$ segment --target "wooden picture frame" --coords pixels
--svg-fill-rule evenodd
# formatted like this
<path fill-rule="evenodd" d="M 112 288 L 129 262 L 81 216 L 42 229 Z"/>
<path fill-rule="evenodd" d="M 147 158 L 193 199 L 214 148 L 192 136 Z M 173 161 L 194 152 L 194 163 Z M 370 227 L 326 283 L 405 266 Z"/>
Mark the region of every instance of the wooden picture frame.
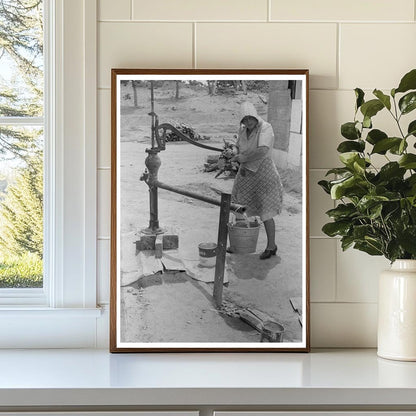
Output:
<path fill-rule="evenodd" d="M 110 352 L 309 352 L 310 346 L 308 169 L 308 70 L 205 70 L 113 69 L 111 89 L 112 148 L 111 169 L 111 263 Z M 277 245 L 277 253 L 272 244 L 273 240 Z"/>

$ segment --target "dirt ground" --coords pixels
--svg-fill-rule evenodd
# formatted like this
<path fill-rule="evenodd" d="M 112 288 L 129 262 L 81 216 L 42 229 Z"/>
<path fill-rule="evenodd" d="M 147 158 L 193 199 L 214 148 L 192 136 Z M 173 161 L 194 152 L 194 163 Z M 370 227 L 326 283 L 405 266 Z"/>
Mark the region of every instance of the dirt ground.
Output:
<path fill-rule="evenodd" d="M 288 342 L 300 341 L 302 330 L 296 313 L 289 302 L 289 298 L 302 296 L 301 197 L 299 183 L 289 183 L 299 177 L 294 173 L 280 172 L 287 183 L 282 214 L 275 218 L 278 255 L 264 261 L 257 259 L 266 246 L 265 230 L 261 228 L 256 254 L 227 254 L 226 272 L 229 282 L 224 288 L 224 307 L 220 312 L 215 308 L 212 296 L 213 284 L 195 280 L 183 272 L 157 274 L 138 279 L 138 262 L 134 242 L 140 238 L 140 230 L 149 224 L 148 186 L 139 180 L 144 169 L 145 149 L 150 147 L 150 94 L 148 88 L 139 88 L 138 107 L 133 106 L 133 90 L 129 85 L 122 88 L 120 172 L 121 178 L 121 273 L 135 282 L 121 288 L 121 333 L 123 342 L 260 342 L 260 334 L 237 317 L 238 310 L 248 307 L 257 309 L 269 315 L 285 327 L 284 340 Z M 260 114 L 266 118 L 267 108 L 262 99 L 268 95 L 257 92 L 209 96 L 205 88 L 182 88 L 180 99 L 176 101 L 171 84 L 155 90 L 155 110 L 162 122 L 176 121 L 188 123 L 199 133 L 211 137 L 204 143 L 222 148 L 223 139 L 232 140 L 239 126 L 239 105 L 247 99 L 254 103 Z M 179 236 L 179 255 L 197 261 L 199 242 L 217 242 L 219 208 L 194 199 L 159 189 L 159 217 L 161 225 L 174 228 Z M 231 192 L 233 179 L 223 175 L 215 180 L 215 172 L 204 173 L 204 166 L 207 156 L 216 153 L 182 142 L 167 143 L 167 149 L 159 154 L 163 163 L 158 173 L 160 181 L 217 198 L 220 191 Z"/>

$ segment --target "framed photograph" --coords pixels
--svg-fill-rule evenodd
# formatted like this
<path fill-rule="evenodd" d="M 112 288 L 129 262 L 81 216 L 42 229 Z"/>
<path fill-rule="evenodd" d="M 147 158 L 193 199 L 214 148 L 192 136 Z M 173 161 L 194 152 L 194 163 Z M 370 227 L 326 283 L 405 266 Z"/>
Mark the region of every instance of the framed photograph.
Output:
<path fill-rule="evenodd" d="M 308 70 L 178 70 L 112 69 L 111 258 L 111 295 L 110 352 L 226 352 L 251 352 L 309 351 L 308 147 Z"/>

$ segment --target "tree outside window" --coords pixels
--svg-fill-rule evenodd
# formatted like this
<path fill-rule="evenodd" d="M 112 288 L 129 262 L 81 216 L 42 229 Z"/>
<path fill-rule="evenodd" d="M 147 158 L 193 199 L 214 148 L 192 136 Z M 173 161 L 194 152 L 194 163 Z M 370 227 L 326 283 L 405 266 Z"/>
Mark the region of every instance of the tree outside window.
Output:
<path fill-rule="evenodd" d="M 44 89 L 43 18 L 43 2 L 39 0 L 0 0 L 0 288 L 34 288 L 43 286 L 43 156 L 44 106 L 43 93 Z"/>

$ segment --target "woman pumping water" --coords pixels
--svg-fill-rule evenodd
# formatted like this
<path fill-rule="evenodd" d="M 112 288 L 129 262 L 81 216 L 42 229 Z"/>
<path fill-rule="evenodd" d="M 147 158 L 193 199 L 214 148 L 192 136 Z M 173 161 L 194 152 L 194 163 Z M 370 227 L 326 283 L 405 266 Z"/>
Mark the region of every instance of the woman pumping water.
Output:
<path fill-rule="evenodd" d="M 277 246 L 275 240 L 275 224 L 274 217 L 280 213 L 282 208 L 283 189 L 279 174 L 272 159 L 272 151 L 274 143 L 274 137 L 272 125 L 259 117 L 253 104 L 245 101 L 241 106 L 241 123 L 238 135 L 237 146 L 240 152 L 230 160 L 240 162 L 239 170 L 236 176 L 232 192 L 233 202 L 246 206 L 246 215 L 251 216 L 259 216 L 264 224 L 267 237 L 267 246 L 260 256 L 261 260 L 268 259 L 277 252 Z"/>

